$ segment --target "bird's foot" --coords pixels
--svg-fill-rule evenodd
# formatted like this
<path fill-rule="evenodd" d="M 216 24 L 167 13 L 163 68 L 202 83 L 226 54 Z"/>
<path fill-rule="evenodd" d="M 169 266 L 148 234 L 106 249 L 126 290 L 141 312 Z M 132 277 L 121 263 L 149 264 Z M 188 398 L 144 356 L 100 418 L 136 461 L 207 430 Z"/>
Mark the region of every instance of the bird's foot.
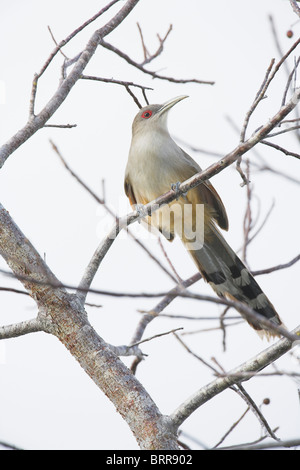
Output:
<path fill-rule="evenodd" d="M 173 190 L 176 195 L 176 200 L 178 200 L 181 195 L 179 190 L 181 183 L 181 182 L 177 181 L 179 182 L 173 183 L 171 185 L 171 190 Z"/>
<path fill-rule="evenodd" d="M 146 210 L 144 205 L 142 204 L 136 204 L 135 206 L 135 210 L 136 210 L 139 216 L 139 218 L 138 222 L 140 223 L 141 222 L 140 218 L 141 219 L 148 215 L 148 212 Z"/>
<path fill-rule="evenodd" d="M 185 197 L 187 193 L 188 192 L 182 193 L 180 192 L 180 188 L 181 182 L 175 182 L 177 183 L 172 183 L 171 185 L 171 189 L 175 192 L 176 196 L 176 200 L 178 200 L 180 196 L 184 196 Z"/>

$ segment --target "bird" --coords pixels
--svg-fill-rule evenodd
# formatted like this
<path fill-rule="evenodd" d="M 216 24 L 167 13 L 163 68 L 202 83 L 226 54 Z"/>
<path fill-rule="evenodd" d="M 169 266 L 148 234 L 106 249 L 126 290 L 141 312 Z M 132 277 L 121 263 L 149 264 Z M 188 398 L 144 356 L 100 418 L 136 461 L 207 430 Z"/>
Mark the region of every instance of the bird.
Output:
<path fill-rule="evenodd" d="M 210 181 L 207 180 L 186 193 L 180 195 L 171 202 L 143 219 L 149 230 L 156 229 L 169 241 L 173 241 L 176 235 L 180 238 L 204 279 L 220 298 L 241 302 L 272 323 L 276 329 L 270 329 L 258 320 L 248 317 L 242 309 L 236 309 L 260 335 L 268 339 L 280 335 L 275 326 L 284 326 L 277 312 L 248 269 L 229 245 L 220 230 L 228 231 L 229 225 L 227 213 L 220 196 Z M 201 172 L 201 167 L 171 137 L 168 129 L 167 120 L 170 108 L 189 96 L 183 95 L 169 100 L 163 104 L 151 104 L 141 108 L 134 118 L 132 125 L 132 138 L 125 172 L 124 189 L 133 209 L 138 209 L 172 189 L 177 190 L 180 183 Z"/>

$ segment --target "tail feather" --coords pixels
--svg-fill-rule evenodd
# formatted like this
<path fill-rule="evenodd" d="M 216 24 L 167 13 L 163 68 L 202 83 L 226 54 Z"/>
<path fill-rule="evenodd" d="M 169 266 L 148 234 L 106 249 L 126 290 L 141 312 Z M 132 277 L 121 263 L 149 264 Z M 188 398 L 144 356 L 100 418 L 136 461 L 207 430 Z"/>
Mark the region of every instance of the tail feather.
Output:
<path fill-rule="evenodd" d="M 276 325 L 282 325 L 282 322 L 274 307 L 246 267 L 230 247 L 216 227 L 211 223 L 209 229 L 205 236 L 203 248 L 189 251 L 205 280 L 209 283 L 218 296 L 240 301 L 246 304 L 263 317 L 271 321 Z M 257 332 L 264 335 L 268 338 L 274 336 L 278 336 L 275 331 L 267 330 L 265 326 L 256 321 L 249 320 L 240 309 L 240 313 Z M 188 249 L 190 244 L 186 243 Z"/>

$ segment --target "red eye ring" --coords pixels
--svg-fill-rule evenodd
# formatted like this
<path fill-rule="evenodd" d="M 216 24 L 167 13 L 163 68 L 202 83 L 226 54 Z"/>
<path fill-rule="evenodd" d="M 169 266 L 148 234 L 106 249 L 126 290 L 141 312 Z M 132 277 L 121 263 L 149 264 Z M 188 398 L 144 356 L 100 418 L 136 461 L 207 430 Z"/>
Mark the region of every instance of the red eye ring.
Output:
<path fill-rule="evenodd" d="M 146 110 L 146 112 L 145 110 L 141 116 L 142 118 L 149 119 L 152 115 L 152 111 L 150 110 Z"/>

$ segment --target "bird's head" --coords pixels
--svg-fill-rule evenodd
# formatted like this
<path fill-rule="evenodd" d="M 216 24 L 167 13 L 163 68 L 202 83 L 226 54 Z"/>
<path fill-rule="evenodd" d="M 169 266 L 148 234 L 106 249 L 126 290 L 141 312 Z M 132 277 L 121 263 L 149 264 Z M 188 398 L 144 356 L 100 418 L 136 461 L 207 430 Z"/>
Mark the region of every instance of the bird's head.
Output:
<path fill-rule="evenodd" d="M 133 136 L 140 132 L 159 131 L 167 131 L 167 118 L 168 112 L 175 104 L 189 96 L 183 95 L 172 99 L 163 104 L 155 104 L 146 106 L 140 109 L 138 113 L 135 117 L 132 126 L 132 130 Z"/>

